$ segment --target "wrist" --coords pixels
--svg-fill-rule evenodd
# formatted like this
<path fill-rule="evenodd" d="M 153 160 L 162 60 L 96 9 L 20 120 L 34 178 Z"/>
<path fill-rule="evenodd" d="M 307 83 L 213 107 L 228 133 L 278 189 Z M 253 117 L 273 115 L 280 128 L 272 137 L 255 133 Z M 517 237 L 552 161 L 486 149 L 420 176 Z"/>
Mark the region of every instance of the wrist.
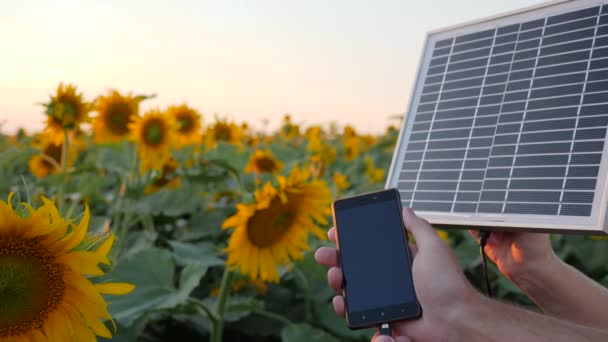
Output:
<path fill-rule="evenodd" d="M 485 341 L 489 340 L 491 336 L 486 336 L 482 328 L 479 323 L 487 320 L 488 310 L 492 311 L 492 307 L 495 302 L 475 290 L 471 287 L 471 291 L 459 301 L 459 305 L 454 306 L 446 315 L 447 325 L 449 332 L 446 340 L 451 341 Z"/>
<path fill-rule="evenodd" d="M 561 259 L 552 251 L 546 255 L 524 263 L 517 268 L 517 271 L 512 272 L 507 276 L 510 280 L 526 293 L 531 290 L 537 287 L 542 287 L 548 281 L 547 278 L 559 272 L 557 270 L 562 263 Z"/>

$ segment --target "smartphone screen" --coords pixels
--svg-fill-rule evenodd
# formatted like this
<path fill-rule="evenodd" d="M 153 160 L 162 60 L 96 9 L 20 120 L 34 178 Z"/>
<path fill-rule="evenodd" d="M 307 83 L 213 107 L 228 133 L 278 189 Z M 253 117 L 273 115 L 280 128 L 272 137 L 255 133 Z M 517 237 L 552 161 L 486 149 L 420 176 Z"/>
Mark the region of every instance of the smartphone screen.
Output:
<path fill-rule="evenodd" d="M 338 235 L 341 267 L 344 275 L 346 304 L 348 320 L 351 327 L 366 326 L 378 323 L 418 316 L 419 310 L 412 279 L 410 258 L 401 213 L 401 207 L 397 192 L 389 190 L 334 202 L 334 213 Z"/>

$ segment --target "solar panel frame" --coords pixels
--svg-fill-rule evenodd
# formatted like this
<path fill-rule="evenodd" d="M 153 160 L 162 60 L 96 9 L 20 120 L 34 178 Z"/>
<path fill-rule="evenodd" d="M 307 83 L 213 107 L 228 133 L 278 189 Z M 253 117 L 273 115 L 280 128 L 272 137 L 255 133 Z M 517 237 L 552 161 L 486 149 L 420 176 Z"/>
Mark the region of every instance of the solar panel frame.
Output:
<path fill-rule="evenodd" d="M 589 127 L 596 128 L 593 123 L 608 117 L 594 117 L 594 113 L 598 113 L 600 109 L 594 107 L 594 103 L 601 102 L 600 98 L 608 92 L 582 100 L 585 94 L 584 90 L 577 93 L 575 85 L 582 82 L 580 78 L 576 79 L 581 72 L 576 71 L 584 66 L 585 80 L 582 87 L 588 85 L 590 80 L 608 80 L 608 70 L 602 69 L 595 71 L 593 67 L 604 68 L 608 66 L 601 64 L 591 65 L 597 50 L 600 56 L 608 55 L 608 36 L 600 42 L 601 46 L 607 45 L 606 51 L 596 49 L 597 46 L 588 46 L 587 39 L 592 43 L 597 40 L 598 22 L 608 24 L 608 2 L 604 0 L 558 0 L 534 6 L 528 8 L 430 32 L 425 39 L 423 50 L 411 95 L 406 116 L 399 136 L 386 183 L 386 187 L 399 187 L 400 173 L 405 171 L 406 177 L 413 176 L 418 166 L 418 178 L 421 174 L 422 160 L 418 162 L 410 162 L 411 158 L 406 158 L 406 144 L 413 138 L 426 140 L 423 154 L 427 153 L 430 142 L 426 137 L 433 133 L 437 137 L 448 136 L 457 138 L 462 136 L 462 140 L 467 142 L 466 153 L 470 152 L 469 144 L 483 144 L 485 139 L 483 129 L 474 130 L 474 126 L 467 124 L 470 119 L 491 122 L 491 118 L 484 115 L 497 115 L 491 112 L 502 109 L 500 103 L 504 103 L 504 99 L 498 99 L 499 94 L 505 96 L 506 90 L 495 89 L 495 95 L 491 95 L 492 85 L 504 83 L 505 87 L 509 86 L 509 100 L 517 101 L 525 98 L 525 104 L 522 108 L 518 102 L 510 102 L 506 104 L 514 111 L 513 115 L 498 115 L 503 122 L 496 123 L 496 130 L 500 127 L 502 134 L 499 139 L 506 141 L 511 138 L 511 144 L 517 134 L 516 149 L 522 136 L 525 141 L 534 141 L 538 139 L 546 139 L 546 134 L 535 134 L 533 122 L 525 122 L 522 115 L 527 115 L 529 109 L 533 110 L 530 115 L 538 118 L 550 116 L 560 128 L 551 133 L 552 138 L 561 139 L 571 145 L 565 170 L 552 170 L 552 172 L 566 172 L 560 190 L 560 200 L 559 208 L 565 213 L 572 212 L 577 209 L 577 203 L 589 203 L 583 192 L 569 192 L 567 196 L 569 207 L 561 209 L 561 201 L 565 195 L 567 187 L 594 187 L 595 193 L 589 216 L 574 216 L 551 214 L 544 215 L 534 214 L 485 213 L 481 212 L 468 213 L 460 212 L 445 212 L 433 210 L 416 210 L 420 215 L 437 225 L 443 225 L 451 227 L 462 228 L 474 226 L 505 230 L 520 230 L 587 233 L 594 234 L 608 234 L 606 205 L 608 201 L 608 183 L 606 179 L 608 168 L 608 158 L 602 158 L 597 171 L 598 175 L 594 184 L 580 180 L 567 182 L 565 177 L 570 177 L 571 172 L 577 172 L 583 174 L 596 171 L 573 166 L 596 157 L 592 155 L 570 159 L 573 151 L 595 148 L 598 153 L 599 146 L 593 145 L 593 141 L 578 141 L 574 135 L 581 126 L 576 125 L 580 123 Z M 459 178 L 456 182 L 445 180 L 437 190 L 453 188 L 455 182 L 457 188 L 461 186 L 467 187 L 476 186 L 475 182 L 470 182 L 465 177 L 477 177 L 476 173 L 467 171 L 464 179 L 467 160 L 463 155 L 461 164 L 447 161 L 432 162 L 443 172 L 442 177 L 450 179 L 454 176 L 450 171 L 446 171 L 444 167 L 453 167 L 460 168 Z M 568 50 L 560 52 L 556 49 L 563 49 L 563 44 L 557 45 L 543 44 L 544 31 L 549 27 L 553 35 L 550 39 L 562 42 L 565 34 L 573 37 L 571 29 L 589 34 L 587 27 L 591 26 L 591 17 L 596 17 L 596 23 L 592 26 L 595 31 L 593 36 L 567 42 L 574 47 L 579 46 L 573 51 Z M 493 71 L 499 71 L 499 67 L 494 68 L 495 64 L 491 63 L 494 48 L 500 44 L 511 47 L 512 61 L 497 57 L 493 61 L 509 66 L 510 70 L 505 76 L 509 79 L 502 80 L 490 72 L 490 64 Z M 413 133 L 413 127 L 422 128 L 433 125 L 435 115 L 439 110 L 445 119 L 455 119 L 447 123 L 461 124 L 465 127 L 469 127 L 467 136 L 467 129 L 458 129 L 443 131 L 431 131 L 427 133 Z M 550 112 L 544 109 L 546 105 L 577 104 L 578 99 L 578 108 L 582 108 L 583 101 L 590 106 L 572 121 L 572 113 L 568 114 L 565 106 Z M 508 187 L 501 208 L 507 212 L 511 210 L 537 210 L 536 213 L 546 210 L 547 206 L 543 207 L 541 202 L 534 203 L 530 208 L 515 206 L 519 203 L 507 203 L 507 197 L 509 192 Z M 515 153 L 511 153 L 511 157 L 502 157 L 498 154 L 490 161 L 489 154 L 487 161 L 501 165 L 511 166 L 508 179 L 509 185 L 513 179 Z M 561 77 L 560 81 L 569 80 L 571 76 L 572 82 L 559 89 L 547 88 L 533 90 L 534 85 L 528 84 L 536 81 L 549 83 Z M 559 65 L 565 65 L 575 71 L 569 74 L 555 74 L 541 68 L 551 68 L 551 61 L 564 62 Z M 444 90 L 453 98 L 448 98 L 449 102 L 442 102 L 440 107 L 439 97 L 443 95 L 443 90 L 448 72 L 451 72 L 448 87 Z M 579 10 L 587 11 L 595 6 L 599 6 L 599 13 L 589 17 L 576 17 Z M 490 85 L 488 92 L 467 98 L 467 89 L 478 92 L 485 91 L 484 84 Z M 592 130 L 588 130 L 593 136 L 605 138 L 606 130 Z M 520 24 L 525 25 L 526 41 L 522 42 L 517 39 L 522 32 L 519 28 Z M 548 79 L 537 79 L 533 76 L 539 69 L 548 75 Z M 493 152 L 500 153 L 500 148 L 504 148 L 504 153 L 508 156 L 506 148 L 509 145 L 499 146 L 490 145 Z M 479 190 L 479 195 L 500 197 L 500 193 L 492 194 L 491 190 L 485 191 Z M 421 108 L 432 110 L 431 115 L 421 114 L 416 115 L 420 106 L 427 106 Z M 433 90 L 437 96 L 427 96 L 422 100 L 423 89 Z M 528 52 L 518 50 L 517 45 L 525 49 L 527 43 L 536 54 L 535 56 Z M 556 149 L 561 148 L 558 141 L 551 140 L 551 146 L 542 147 Z M 608 143 L 604 143 L 601 149 L 601 154 L 608 157 Z M 433 140 L 434 147 L 442 148 L 441 140 Z M 584 54 L 579 51 L 584 50 L 586 45 L 589 54 L 594 54 L 584 58 Z M 446 151 L 451 154 L 461 155 L 460 149 Z M 474 106 L 475 115 L 471 116 L 467 106 Z M 452 206 L 456 206 L 458 191 L 455 191 Z M 447 153 L 440 150 L 432 150 L 434 154 Z M 489 107 L 478 107 L 482 101 Z M 435 202 L 438 209 L 446 209 L 439 206 L 441 202 Z M 414 188 L 419 185 L 419 179 L 415 180 Z M 540 152 L 538 157 L 530 156 L 539 159 L 544 157 Z M 487 41 L 491 41 L 489 48 L 485 48 Z M 499 103 L 497 110 L 491 103 Z M 511 192 L 516 197 L 525 195 Z M 608 81 L 595 86 L 608 85 Z M 518 132 L 523 129 L 525 124 L 526 133 Z M 461 48 L 466 45 L 474 50 Z M 430 175 L 429 171 L 425 171 L 425 177 Z M 500 43 L 496 42 L 496 37 L 500 37 Z M 511 76 L 515 77 L 515 82 L 511 82 Z M 456 37 L 453 45 L 450 39 Z M 434 101 L 436 108 L 430 108 Z M 424 186 L 434 186 L 426 182 Z M 516 92 L 519 86 L 523 91 Z M 518 109 L 522 111 L 521 115 L 517 114 Z M 487 65 L 482 65 L 485 58 Z M 430 118 L 430 125 L 427 121 L 427 117 Z M 456 140 L 445 140 L 449 143 Z M 484 177 L 483 186 L 487 182 Z M 452 50 L 458 45 L 457 51 Z M 520 130 L 515 129 L 521 124 Z M 456 60 L 457 64 L 449 62 Z M 532 58 L 533 64 L 528 62 Z M 532 67 L 532 74 L 528 71 Z M 407 197 L 404 202 L 409 203 Z M 483 83 L 489 80 L 492 83 Z M 431 63 L 433 57 L 437 58 Z M 419 152 L 407 152 L 411 154 Z M 510 131 L 515 133 L 509 135 Z M 430 197 L 434 196 L 429 192 Z M 429 79 L 429 75 L 434 78 Z M 521 181 L 516 181 L 514 185 Z"/>

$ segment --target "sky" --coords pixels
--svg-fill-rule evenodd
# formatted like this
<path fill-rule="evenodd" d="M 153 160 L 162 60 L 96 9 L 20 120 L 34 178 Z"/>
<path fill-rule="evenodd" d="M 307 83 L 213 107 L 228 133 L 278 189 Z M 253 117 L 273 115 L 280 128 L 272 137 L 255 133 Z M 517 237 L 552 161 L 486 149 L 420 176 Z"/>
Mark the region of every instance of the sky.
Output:
<path fill-rule="evenodd" d="M 417 1 L 395 0 L 214 0 L 148 1 L 130 0 L 66 1 L 0 0 L 0 130 L 13 133 L 17 127 L 25 127 L 29 132 L 42 129 L 44 116 L 39 102 L 46 102 L 61 81 L 77 85 L 88 101 L 111 89 L 138 94 L 157 94 L 156 98 L 143 103 L 142 110 L 185 102 L 202 112 L 204 123 L 212 122 L 216 114 L 239 122 L 246 121 L 255 128 L 262 129 L 264 120 L 268 120 L 270 129 L 277 128 L 284 113 L 291 113 L 294 121 L 306 125 L 336 122 L 340 125 L 350 124 L 363 133 L 381 133 L 389 123 L 397 123 L 391 116 L 405 112 L 423 48 L 422 44 L 428 31 L 532 5 L 543 1 L 519 0 L 431 0 Z"/>

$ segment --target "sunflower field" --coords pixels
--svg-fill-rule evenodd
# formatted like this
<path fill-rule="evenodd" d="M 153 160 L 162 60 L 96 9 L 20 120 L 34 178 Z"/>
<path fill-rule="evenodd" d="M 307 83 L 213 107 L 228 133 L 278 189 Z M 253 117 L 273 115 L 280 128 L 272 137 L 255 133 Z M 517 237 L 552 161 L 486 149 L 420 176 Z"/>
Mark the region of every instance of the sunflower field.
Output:
<path fill-rule="evenodd" d="M 329 244 L 325 235 L 331 225 L 330 202 L 336 198 L 383 188 L 399 130 L 392 125 L 379 135 L 361 135 L 346 122 L 332 123 L 327 129 L 318 125 L 303 125 L 287 114 L 279 130 L 272 132 L 255 131 L 245 122 L 237 122 L 221 116 L 203 115 L 186 103 L 140 112 L 141 102 L 154 102 L 153 96 L 109 91 L 96 97 L 82 94 L 74 85 L 60 84 L 41 109 L 40 119 L 46 126 L 39 132 L 1 133 L 0 143 L 0 341 L 90 341 L 111 339 L 117 341 L 369 341 L 372 330 L 350 331 L 343 320 L 335 315 L 330 303 L 334 293 L 326 284 L 326 269 L 312 261 L 315 248 Z M 608 255 L 605 241 L 579 236 L 552 236 L 558 255 L 600 282 L 608 286 Z M 446 230 L 438 233 L 451 244 L 469 279 L 478 287 L 482 284 L 477 243 L 465 230 Z M 501 299 L 532 305 L 518 289 L 491 267 L 491 282 Z"/>

